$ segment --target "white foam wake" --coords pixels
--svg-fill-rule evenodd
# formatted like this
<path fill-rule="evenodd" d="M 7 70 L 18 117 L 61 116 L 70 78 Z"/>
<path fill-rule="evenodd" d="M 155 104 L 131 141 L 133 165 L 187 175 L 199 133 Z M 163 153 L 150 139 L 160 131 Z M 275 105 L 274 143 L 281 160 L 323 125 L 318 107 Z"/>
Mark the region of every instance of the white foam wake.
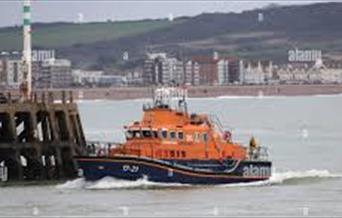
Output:
<path fill-rule="evenodd" d="M 150 181 L 149 182 L 147 178 L 143 178 L 135 181 L 121 180 L 110 177 L 106 177 L 97 181 L 87 181 L 83 178 L 79 178 L 71 181 L 68 181 L 63 184 L 57 185 L 57 188 L 62 189 L 97 189 L 122 189 L 143 188 L 151 188 L 174 187 L 189 187 L 190 185 L 174 183 L 159 183 Z"/>
<path fill-rule="evenodd" d="M 276 185 L 287 184 L 291 182 L 300 183 L 304 181 L 313 181 L 317 179 L 341 178 L 342 178 L 342 174 L 336 174 L 332 173 L 327 170 L 318 170 L 312 169 L 314 170 L 300 171 L 295 171 L 277 172 L 273 172 L 272 176 L 267 180 L 263 181 L 248 183 L 231 184 L 223 185 L 225 187 L 236 187 L 255 186 L 259 186 Z"/>
<path fill-rule="evenodd" d="M 146 188 L 165 188 L 188 187 L 201 187 L 197 185 L 195 186 L 190 185 L 174 183 L 158 183 L 149 181 L 145 178 L 134 181 L 121 180 L 109 177 L 104 178 L 93 182 L 80 178 L 70 181 L 68 181 L 63 184 L 57 185 L 57 189 L 90 189 L 94 190 L 103 189 L 123 189 Z M 286 184 L 292 182 L 297 184 L 305 181 L 309 181 L 317 179 L 342 178 L 342 174 L 334 174 L 326 170 L 309 170 L 305 171 L 294 171 L 278 172 L 274 172 L 270 179 L 263 181 L 248 183 L 239 183 L 235 184 L 219 185 L 219 187 L 247 187 L 260 186 L 277 185 Z"/>
<path fill-rule="evenodd" d="M 312 179 L 319 178 L 342 178 L 342 174 L 336 174 L 332 173 L 327 170 L 318 170 L 312 169 L 314 170 L 300 171 L 291 171 L 279 173 L 274 173 L 274 174 L 270 179 L 269 181 L 273 184 L 279 184 L 292 180 Z"/>

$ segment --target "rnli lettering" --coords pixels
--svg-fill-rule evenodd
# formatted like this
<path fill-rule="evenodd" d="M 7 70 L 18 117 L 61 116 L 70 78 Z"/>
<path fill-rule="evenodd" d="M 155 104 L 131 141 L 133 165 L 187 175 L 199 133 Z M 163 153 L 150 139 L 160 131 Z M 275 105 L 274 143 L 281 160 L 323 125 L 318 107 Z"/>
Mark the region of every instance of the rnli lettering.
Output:
<path fill-rule="evenodd" d="M 135 165 L 123 165 L 122 168 L 123 171 L 126 172 L 133 173 L 137 173 L 139 170 L 139 166 Z"/>
<path fill-rule="evenodd" d="M 243 176 L 246 177 L 251 177 L 249 176 L 258 177 L 269 177 L 271 175 L 271 171 L 269 167 L 261 167 L 253 165 L 248 165 L 250 166 L 245 166 L 243 169 Z"/>

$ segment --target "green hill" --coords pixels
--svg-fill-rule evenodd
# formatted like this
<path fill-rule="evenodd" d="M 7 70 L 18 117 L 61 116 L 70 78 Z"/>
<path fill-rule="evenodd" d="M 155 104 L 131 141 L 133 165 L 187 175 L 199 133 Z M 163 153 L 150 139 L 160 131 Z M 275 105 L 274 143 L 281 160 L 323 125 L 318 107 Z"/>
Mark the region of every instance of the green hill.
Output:
<path fill-rule="evenodd" d="M 264 8 L 236 13 L 207 13 L 192 17 L 177 18 L 172 22 L 165 20 L 151 20 L 79 24 L 65 23 L 37 24 L 33 25 L 33 42 L 35 48 L 55 48 L 59 56 L 71 59 L 76 67 L 85 68 L 120 68 L 125 69 L 137 66 L 141 66 L 144 52 L 149 51 L 167 52 L 177 56 L 186 58 L 195 55 L 209 55 L 215 50 L 221 54 L 234 55 L 248 59 L 271 59 L 277 63 L 286 62 L 288 57 L 288 50 L 296 48 L 301 49 L 320 49 L 327 58 L 342 59 L 342 30 L 340 21 L 342 20 L 342 3 L 317 3 L 315 4 Z M 0 29 L 0 50 L 18 50 L 21 46 L 21 30 L 17 27 Z M 123 61 L 122 56 L 124 52 L 129 52 L 129 61 Z M 258 17 L 261 12 L 264 18 L 263 22 L 258 22 Z"/>
<path fill-rule="evenodd" d="M 33 46 L 40 48 L 56 48 L 81 45 L 104 41 L 114 40 L 123 37 L 127 37 L 155 30 L 160 28 L 167 27 L 174 24 L 166 20 L 144 20 L 140 21 L 129 21 L 97 23 L 87 23 L 81 24 L 69 23 L 33 24 L 32 30 L 33 40 Z M 12 28 L 6 28 L 0 29 L 0 50 L 17 50 L 21 49 L 22 43 L 21 27 L 14 27 Z"/>

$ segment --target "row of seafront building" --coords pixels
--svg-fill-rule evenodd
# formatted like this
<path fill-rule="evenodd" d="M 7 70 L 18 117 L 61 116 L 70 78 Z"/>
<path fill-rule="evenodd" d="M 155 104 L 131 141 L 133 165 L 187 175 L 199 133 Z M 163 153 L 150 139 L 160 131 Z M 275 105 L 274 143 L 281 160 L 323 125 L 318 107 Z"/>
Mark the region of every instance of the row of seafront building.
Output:
<path fill-rule="evenodd" d="M 39 88 L 61 88 L 80 87 L 84 86 L 91 87 L 127 86 L 143 86 L 165 84 L 185 84 L 194 86 L 203 85 L 257 84 L 308 84 L 331 83 L 342 83 L 342 63 L 336 62 L 323 63 L 320 58 L 316 62 L 306 63 L 296 63 L 292 62 L 286 65 L 276 65 L 269 61 L 247 61 L 232 57 L 220 57 L 216 52 L 211 56 L 197 56 L 181 61 L 175 57 L 171 57 L 164 53 L 148 53 L 145 58 L 144 65 L 137 69 L 128 71 L 123 75 L 106 75 L 103 71 L 73 70 L 71 61 L 64 59 L 60 59 L 56 58 L 54 50 L 39 50 L 33 52 L 33 61 L 32 70 L 34 87 Z M 23 77 L 21 54 L 16 52 L 6 53 L 2 52 L 0 55 L 0 87 L 18 88 L 22 81 Z"/>
<path fill-rule="evenodd" d="M 33 85 L 37 88 L 49 88 L 54 87 L 63 88 L 70 87 L 72 82 L 71 66 L 72 66 L 70 61 L 66 59 L 56 59 L 54 50 L 41 50 L 37 51 L 32 51 L 32 69 Z M 21 52 L 2 52 L 0 55 L 0 85 L 3 87 L 14 88 L 18 88 L 23 81 L 24 76 L 23 73 L 22 56 Z"/>
<path fill-rule="evenodd" d="M 183 62 L 173 57 L 167 57 L 167 53 L 156 53 L 152 54 L 147 54 L 142 74 L 142 83 L 146 85 L 153 84 L 168 84 L 170 83 L 195 85 L 219 85 L 242 84 L 252 85 L 255 84 L 307 84 L 342 83 L 342 62 L 334 62 L 330 61 L 324 64 L 322 59 L 318 59 L 314 62 L 293 62 L 283 65 L 275 65 L 270 61 L 247 61 L 232 57 L 221 57 L 216 53 L 212 56 L 197 56 Z"/>
<path fill-rule="evenodd" d="M 127 84 L 123 77 L 114 75 L 104 75 L 104 71 L 93 71 L 73 70 L 71 61 L 67 59 L 61 59 L 56 57 L 54 50 L 34 50 L 32 53 L 32 78 L 33 86 L 38 89 L 59 88 L 68 88 L 77 86 L 88 85 L 109 86 Z M 21 52 L 0 52 L 0 87 L 11 89 L 18 89 L 24 78 L 23 73 L 22 56 Z"/>

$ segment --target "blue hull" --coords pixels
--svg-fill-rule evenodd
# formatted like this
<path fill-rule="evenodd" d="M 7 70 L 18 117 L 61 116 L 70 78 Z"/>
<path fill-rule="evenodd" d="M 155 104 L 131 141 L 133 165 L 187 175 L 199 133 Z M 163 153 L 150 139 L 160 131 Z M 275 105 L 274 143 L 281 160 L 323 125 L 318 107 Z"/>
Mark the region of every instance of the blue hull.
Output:
<path fill-rule="evenodd" d="M 136 180 L 147 177 L 149 181 L 165 183 L 201 184 L 219 184 L 242 183 L 252 182 L 266 180 L 271 176 L 271 162 L 267 161 L 233 161 L 228 163 L 224 163 L 213 160 L 209 161 L 184 161 L 158 160 L 136 157 L 76 157 L 77 164 L 84 177 L 88 180 L 98 180 L 108 176 L 120 179 L 129 180 Z"/>

